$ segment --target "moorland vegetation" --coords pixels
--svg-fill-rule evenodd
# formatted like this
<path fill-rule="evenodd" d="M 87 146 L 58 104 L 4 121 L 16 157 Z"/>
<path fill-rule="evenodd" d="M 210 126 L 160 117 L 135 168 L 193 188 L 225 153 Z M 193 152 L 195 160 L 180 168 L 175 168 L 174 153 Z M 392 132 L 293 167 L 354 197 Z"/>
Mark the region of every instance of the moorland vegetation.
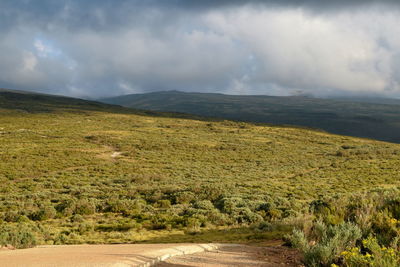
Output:
<path fill-rule="evenodd" d="M 191 118 L 174 114 L 146 112 L 73 99 L 2 92 L 0 99 L 0 245 L 10 244 L 22 248 L 43 244 L 219 241 L 242 242 L 286 237 L 287 242 L 304 252 L 304 261 L 310 266 L 398 266 L 399 260 L 398 244 L 400 212 L 399 178 L 400 168 L 400 145 L 364 139 L 329 134 L 321 131 L 288 127 Z"/>

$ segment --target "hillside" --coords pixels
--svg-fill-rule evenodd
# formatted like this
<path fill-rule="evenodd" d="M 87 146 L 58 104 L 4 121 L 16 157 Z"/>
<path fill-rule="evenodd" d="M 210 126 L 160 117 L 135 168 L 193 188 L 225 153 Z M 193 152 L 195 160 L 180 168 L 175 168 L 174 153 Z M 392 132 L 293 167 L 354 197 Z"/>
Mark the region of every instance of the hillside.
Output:
<path fill-rule="evenodd" d="M 4 89 L 0 88 L 0 107 L 3 111 L 10 110 L 18 110 L 22 112 L 33 113 L 40 113 L 64 110 L 76 111 L 93 110 L 99 109 L 103 111 L 109 109 L 117 110 L 121 111 L 126 109 L 119 107 L 98 102 L 68 97 L 36 93 L 24 91 Z"/>
<path fill-rule="evenodd" d="M 2 91 L 0 95 L 0 229 L 3 233 L 25 230 L 33 233 L 38 243 L 62 244 L 108 242 L 163 241 L 162 237 L 169 236 L 168 242 L 190 241 L 198 235 L 183 236 L 182 232 L 195 233 L 207 229 L 212 232 L 207 238 L 214 240 L 221 238 L 216 228 L 247 226 L 255 223 L 287 221 L 308 212 L 310 202 L 320 198 L 400 186 L 400 145 L 336 135 L 304 129 L 227 121 L 211 121 L 169 117 L 165 114 L 157 116 L 123 108 L 77 99 Z M 288 228 L 277 228 L 274 233 L 263 233 L 262 238 L 278 234 Z M 238 238 L 231 233 L 224 236 L 223 240 Z"/>
<path fill-rule="evenodd" d="M 394 100 L 366 98 L 358 98 L 353 101 L 346 99 L 322 99 L 298 96 L 288 97 L 254 96 L 238 96 L 218 94 L 196 93 L 186 93 L 174 91 L 143 94 L 135 94 L 99 100 L 103 102 L 147 110 L 180 112 L 210 117 L 216 117 L 233 120 L 264 123 L 296 125 L 321 129 L 331 133 L 352 136 L 369 138 L 400 143 L 400 105 L 398 100 Z"/>

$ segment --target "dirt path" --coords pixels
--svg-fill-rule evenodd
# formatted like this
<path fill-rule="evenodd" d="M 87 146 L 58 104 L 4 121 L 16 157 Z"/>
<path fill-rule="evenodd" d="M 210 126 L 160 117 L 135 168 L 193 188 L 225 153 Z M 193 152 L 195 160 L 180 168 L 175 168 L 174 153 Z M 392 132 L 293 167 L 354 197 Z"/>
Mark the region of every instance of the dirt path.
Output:
<path fill-rule="evenodd" d="M 297 267 L 301 266 L 298 256 L 296 252 L 287 248 L 281 246 L 267 247 L 257 247 L 241 245 L 229 245 L 227 246 L 223 246 L 217 250 L 206 252 L 174 257 L 167 260 L 156 265 L 158 267 L 182 267 L 186 266 L 197 267 L 222 267 L 245 266 L 285 267 Z"/>
<path fill-rule="evenodd" d="M 0 267 L 68 267 L 72 266 L 77 267 L 108 267 L 141 266 L 146 263 L 151 262 L 161 256 L 173 252 L 178 248 L 187 247 L 192 248 L 200 245 L 168 244 L 135 244 L 131 245 L 73 245 L 51 246 L 41 246 L 30 249 L 0 251 Z"/>
<path fill-rule="evenodd" d="M 42 246 L 31 249 L 17 250 L 0 250 L 0 266 L 5 267 L 68 267 L 72 266 L 81 267 L 104 267 L 149 266 L 162 260 L 168 260 L 164 263 L 160 263 L 156 266 L 267 266 L 276 266 L 297 267 L 294 254 L 290 250 L 280 247 L 275 247 L 263 248 L 240 245 L 208 244 L 134 244 L 132 245 L 87 245 L 55 246 Z"/>

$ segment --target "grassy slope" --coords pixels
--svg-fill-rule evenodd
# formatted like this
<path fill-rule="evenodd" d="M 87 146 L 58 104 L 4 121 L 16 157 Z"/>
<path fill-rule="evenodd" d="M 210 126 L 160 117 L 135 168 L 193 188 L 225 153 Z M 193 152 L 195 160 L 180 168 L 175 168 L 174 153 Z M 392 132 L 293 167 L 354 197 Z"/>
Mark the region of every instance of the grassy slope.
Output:
<path fill-rule="evenodd" d="M 244 121 L 296 125 L 318 128 L 333 133 L 359 137 L 364 137 L 400 143 L 400 105 L 393 104 L 399 102 L 395 100 L 391 101 L 383 99 L 358 99 L 354 102 L 344 99 L 340 100 L 303 97 L 281 97 L 259 96 L 234 96 L 218 94 L 186 93 L 173 91 L 123 96 L 101 100 L 107 103 L 117 104 L 130 107 L 152 110 L 182 112 L 204 116 L 217 117 Z M 384 104 L 379 103 L 392 103 L 393 105 Z M 378 103 L 368 103 L 374 101 Z"/>
<path fill-rule="evenodd" d="M 282 219 L 305 208 L 305 203 L 322 195 L 331 195 L 400 185 L 400 145 L 334 135 L 309 130 L 284 127 L 271 127 L 226 121 L 216 122 L 155 116 L 116 107 L 71 99 L 9 94 L 0 93 L 0 218 L 8 223 L 21 221 L 35 224 L 44 242 L 125 242 L 148 239 L 176 232 L 189 227 L 238 225 L 242 222 L 250 224 L 253 215 L 264 220 Z M 263 203 L 274 206 L 275 214 L 258 209 Z M 201 200 L 210 200 L 215 207 L 209 207 Z M 154 229 L 168 229 L 172 231 L 156 231 Z M 76 219 L 76 214 L 83 215 Z M 48 216 L 40 216 L 47 212 Z"/>

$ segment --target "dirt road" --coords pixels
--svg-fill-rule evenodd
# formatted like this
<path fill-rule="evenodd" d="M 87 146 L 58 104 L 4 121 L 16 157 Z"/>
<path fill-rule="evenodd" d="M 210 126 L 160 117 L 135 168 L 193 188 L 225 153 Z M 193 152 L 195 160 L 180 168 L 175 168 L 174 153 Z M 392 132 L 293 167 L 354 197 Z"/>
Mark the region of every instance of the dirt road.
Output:
<path fill-rule="evenodd" d="M 23 267 L 27 266 L 36 267 L 68 267 L 72 266 L 83 267 L 103 267 L 150 266 L 162 260 L 167 260 L 167 262 L 157 266 L 277 266 L 279 265 L 270 265 L 281 261 L 286 264 L 279 266 L 296 267 L 299 265 L 288 265 L 284 262 L 291 257 L 281 257 L 283 251 L 278 250 L 273 253 L 274 248 L 268 248 L 268 250 L 261 248 L 238 245 L 196 244 L 135 244 L 131 245 L 83 245 L 61 246 L 42 246 L 31 249 L 17 250 L 0 250 L 0 266 L 5 267 Z M 264 264 L 266 258 L 271 264 Z M 217 249 L 218 253 L 211 252 Z"/>
<path fill-rule="evenodd" d="M 23 267 L 27 266 L 32 267 L 68 267 L 72 266 L 83 267 L 92 267 L 96 266 L 105 267 L 111 266 L 115 267 L 130 266 L 139 266 L 157 261 L 157 258 L 166 255 L 183 254 L 183 252 L 197 252 L 204 251 L 205 244 L 135 244 L 131 245 L 100 245 L 40 246 L 35 248 L 29 249 L 0 251 L 0 267 Z"/>

